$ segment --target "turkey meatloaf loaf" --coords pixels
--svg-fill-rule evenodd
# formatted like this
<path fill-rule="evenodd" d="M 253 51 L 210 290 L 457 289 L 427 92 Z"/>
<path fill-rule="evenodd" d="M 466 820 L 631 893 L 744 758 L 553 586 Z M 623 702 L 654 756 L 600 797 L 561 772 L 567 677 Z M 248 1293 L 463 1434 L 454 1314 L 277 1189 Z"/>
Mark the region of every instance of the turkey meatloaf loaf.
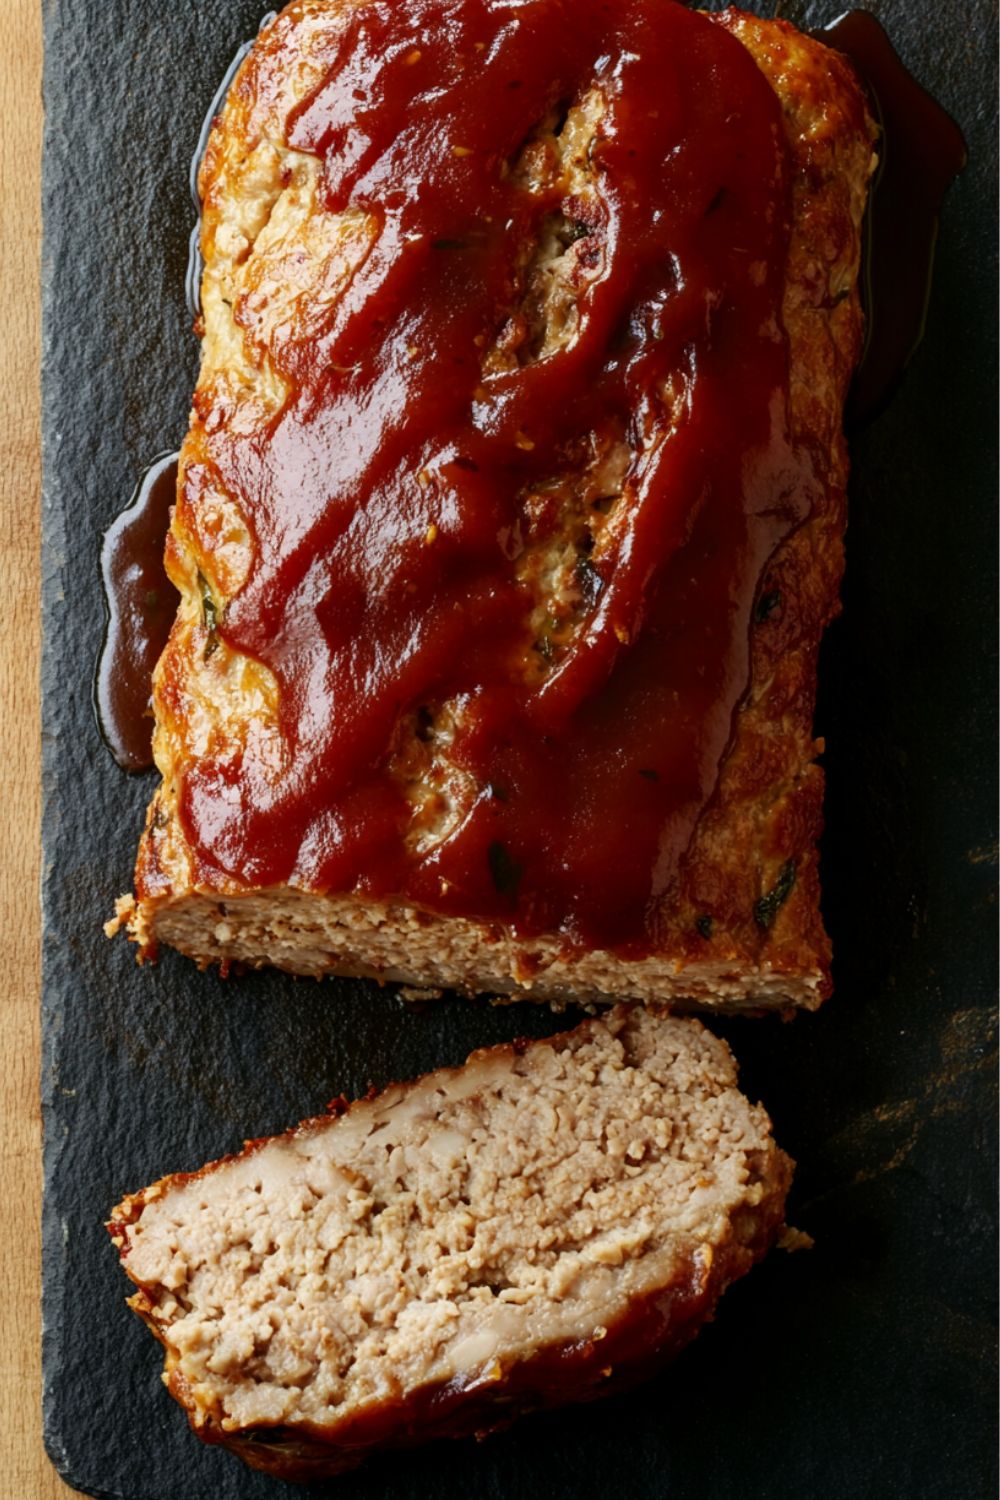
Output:
<path fill-rule="evenodd" d="M 658 1017 L 640 1008 L 618 1007 L 554 1039 L 478 1051 L 466 1063 L 396 1087 L 190 1174 L 172 1175 L 121 1202 L 108 1226 L 136 1292 L 130 1303 L 166 1349 L 164 1380 L 199 1436 L 282 1478 L 307 1479 L 353 1467 L 374 1447 L 491 1431 L 522 1411 L 605 1395 L 651 1372 L 695 1335 L 728 1284 L 748 1270 L 780 1233 L 792 1164 L 771 1139 L 769 1120 L 739 1093 L 729 1049 L 694 1020 Z"/>
<path fill-rule="evenodd" d="M 816 1006 L 829 991 L 829 944 L 820 918 L 817 855 L 823 783 L 812 726 L 819 638 L 838 607 L 847 466 L 841 409 L 862 338 L 858 254 L 875 134 L 862 90 L 844 58 L 784 23 L 732 11 L 702 16 L 665 0 L 412 3 L 297 0 L 266 27 L 235 78 L 201 164 L 203 355 L 166 553 L 180 611 L 154 680 L 155 758 L 162 776 L 139 847 L 134 895 L 121 898 L 117 919 L 147 956 L 166 943 L 198 960 L 590 1001 L 619 996 L 726 1008 Z"/>

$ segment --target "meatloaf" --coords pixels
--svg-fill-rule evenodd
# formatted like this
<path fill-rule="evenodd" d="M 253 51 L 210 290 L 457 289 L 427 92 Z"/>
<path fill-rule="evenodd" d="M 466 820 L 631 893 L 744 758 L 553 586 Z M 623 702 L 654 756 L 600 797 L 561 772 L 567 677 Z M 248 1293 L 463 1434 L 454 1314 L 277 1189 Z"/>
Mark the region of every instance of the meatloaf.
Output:
<path fill-rule="evenodd" d="M 729 1049 L 693 1019 L 659 1018 L 640 1007 L 619 1006 L 553 1039 L 491 1048 L 409 1085 L 398 1085 L 191 1173 L 172 1175 L 122 1201 L 108 1225 L 124 1269 L 139 1289 L 129 1302 L 166 1349 L 164 1381 L 201 1439 L 228 1447 L 252 1465 L 287 1479 L 310 1479 L 353 1467 L 373 1448 L 494 1430 L 522 1411 L 605 1395 L 651 1372 L 694 1336 L 726 1287 L 764 1254 L 781 1230 L 792 1162 L 774 1145 L 767 1115 L 740 1095 Z"/>
<path fill-rule="evenodd" d="M 139 847 L 133 894 L 120 899 L 116 918 L 147 958 L 167 943 L 205 965 L 241 964 L 586 1002 L 622 997 L 723 1009 L 816 1007 L 829 991 L 830 946 L 820 917 L 817 849 L 824 786 L 812 724 L 819 639 L 839 606 L 847 463 L 841 409 L 863 337 L 857 268 L 876 129 L 847 60 L 787 24 L 731 10 L 703 16 L 662 0 L 624 0 L 621 6 L 539 0 L 517 13 L 487 0 L 390 6 L 375 0 L 296 0 L 260 34 L 215 122 L 199 177 L 203 206 L 202 359 L 166 554 L 180 609 L 154 681 L 156 790 Z"/>

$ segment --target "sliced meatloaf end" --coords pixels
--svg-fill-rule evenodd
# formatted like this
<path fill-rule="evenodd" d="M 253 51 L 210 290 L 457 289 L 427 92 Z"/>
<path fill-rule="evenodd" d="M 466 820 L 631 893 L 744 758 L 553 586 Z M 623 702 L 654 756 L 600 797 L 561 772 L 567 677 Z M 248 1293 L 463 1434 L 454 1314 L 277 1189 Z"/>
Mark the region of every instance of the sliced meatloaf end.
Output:
<path fill-rule="evenodd" d="M 695 1335 L 728 1284 L 751 1268 L 781 1232 L 792 1163 L 774 1144 L 767 1115 L 739 1093 L 729 1048 L 698 1023 L 621 1005 L 554 1038 L 475 1052 L 462 1068 L 444 1069 L 373 1096 L 193 1172 L 169 1176 L 120 1202 L 108 1226 L 124 1269 L 138 1288 L 130 1303 L 166 1349 L 164 1380 L 202 1440 L 228 1447 L 256 1468 L 299 1481 L 351 1468 L 374 1448 L 495 1430 L 520 1412 L 605 1395 L 651 1373 Z"/>

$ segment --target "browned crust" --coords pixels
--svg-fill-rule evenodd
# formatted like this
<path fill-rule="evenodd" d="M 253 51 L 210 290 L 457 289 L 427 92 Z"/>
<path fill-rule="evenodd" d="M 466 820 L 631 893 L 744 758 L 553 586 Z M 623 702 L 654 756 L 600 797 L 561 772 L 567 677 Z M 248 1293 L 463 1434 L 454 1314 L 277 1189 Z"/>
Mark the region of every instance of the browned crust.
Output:
<path fill-rule="evenodd" d="M 752 54 L 782 101 L 793 165 L 793 224 L 784 307 L 792 373 L 791 414 L 794 437 L 814 452 L 827 487 L 810 520 L 778 549 L 764 577 L 760 598 L 771 605 L 753 625 L 751 684 L 713 802 L 703 816 L 682 867 L 675 900 L 659 927 L 656 952 L 672 972 L 724 965 L 746 992 L 724 1000 L 727 1005 L 815 1004 L 830 991 L 830 944 L 820 916 L 817 842 L 822 826 L 823 775 L 815 759 L 824 746 L 812 736 L 818 648 L 825 627 L 839 610 L 848 458 L 841 425 L 844 399 L 861 344 L 862 316 L 857 286 L 861 220 L 875 133 L 862 91 L 846 60 L 788 25 L 730 10 L 712 18 L 735 34 Z M 196 940 L 179 932 L 171 913 L 195 896 L 223 899 L 234 923 L 251 888 L 228 878 L 207 889 L 193 874 L 194 861 L 174 812 L 176 793 L 190 750 L 191 685 L 205 641 L 197 631 L 176 629 L 158 670 L 155 694 L 163 784 L 150 808 L 135 871 L 136 905 L 126 918 L 130 934 L 148 957 L 161 938 L 205 964 L 247 957 L 212 941 L 209 927 Z M 235 138 L 251 146 L 265 131 L 279 137 L 285 127 L 279 81 L 297 55 L 300 27 L 311 37 L 317 65 L 334 43 L 338 6 L 298 0 L 263 37 L 243 67 L 212 139 L 202 172 L 205 256 L 211 257 L 227 148 Z M 200 495 L 182 485 L 167 556 L 178 577 L 196 568 L 225 583 L 225 566 Z M 465 988 L 516 988 L 550 962 L 559 940 L 523 944 L 516 961 L 491 970 L 492 927 L 448 917 L 482 947 L 485 961 L 468 973 Z M 182 471 L 201 452 L 203 403 L 197 398 L 181 462 Z M 784 998 L 762 988 L 754 977 L 764 973 L 788 978 Z M 284 966 L 281 956 L 263 950 L 249 961 Z M 628 959 L 620 962 L 620 992 L 630 993 Z M 664 999 L 683 993 L 683 980 L 662 985 Z M 691 984 L 694 1002 L 712 1005 L 703 985 Z M 319 971 L 344 969 L 332 952 Z M 435 982 L 417 966 L 407 980 Z M 545 997 L 544 976 L 531 993 Z"/>
<path fill-rule="evenodd" d="M 775 1146 L 751 1153 L 747 1197 L 757 1199 L 733 1213 L 721 1244 L 700 1246 L 682 1258 L 671 1281 L 635 1302 L 600 1335 L 541 1347 L 527 1358 L 499 1360 L 468 1379 L 433 1382 L 396 1400 L 377 1400 L 361 1411 L 326 1423 L 300 1422 L 233 1430 L 223 1424 L 222 1413 L 195 1399 L 156 1315 L 155 1288 L 145 1286 L 128 1270 L 129 1228 L 140 1219 L 146 1204 L 279 1140 L 331 1128 L 330 1115 L 307 1120 L 282 1136 L 246 1142 L 243 1151 L 219 1159 L 194 1172 L 172 1174 L 121 1201 L 107 1226 L 127 1273 L 139 1288 L 128 1303 L 166 1350 L 164 1380 L 171 1394 L 186 1411 L 192 1430 L 207 1444 L 227 1448 L 253 1467 L 289 1481 L 309 1481 L 353 1469 L 376 1449 L 401 1448 L 439 1438 L 482 1437 L 507 1427 L 518 1415 L 620 1393 L 658 1371 L 689 1342 L 712 1316 L 722 1292 L 766 1254 L 781 1234 L 794 1163 Z M 518 1041 L 475 1052 L 468 1062 L 561 1042 L 559 1035 L 541 1043 Z M 365 1101 L 334 1100 L 329 1109 L 338 1118 L 346 1117 L 360 1103 L 378 1099 L 389 1090 L 370 1091 Z M 436 1076 L 462 1073 L 456 1068 L 437 1070 Z M 571 1035 L 577 1035 L 596 1023 L 584 1022 Z"/>

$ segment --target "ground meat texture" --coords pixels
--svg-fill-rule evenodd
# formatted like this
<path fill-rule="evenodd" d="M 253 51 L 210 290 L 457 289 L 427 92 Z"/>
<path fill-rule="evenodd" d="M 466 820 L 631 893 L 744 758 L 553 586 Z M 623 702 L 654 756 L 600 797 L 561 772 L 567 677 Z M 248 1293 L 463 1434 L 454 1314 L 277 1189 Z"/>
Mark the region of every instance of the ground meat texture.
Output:
<path fill-rule="evenodd" d="M 165 1382 L 201 1438 L 231 1448 L 250 1464 L 286 1478 L 305 1479 L 353 1467 L 374 1447 L 492 1430 L 520 1411 L 603 1395 L 650 1373 L 693 1337 L 726 1286 L 763 1255 L 782 1227 L 791 1163 L 772 1141 L 768 1117 L 739 1093 L 731 1053 L 698 1023 L 620 1006 L 553 1039 L 475 1052 L 463 1068 L 441 1070 L 350 1106 L 197 1171 L 168 1177 L 119 1203 L 108 1226 L 126 1272 L 139 1288 L 130 1303 L 165 1347 Z"/>
<path fill-rule="evenodd" d="M 796 442 L 822 456 L 822 490 L 807 521 L 778 547 L 766 571 L 751 628 L 750 679 L 714 795 L 699 819 L 650 951 L 637 956 L 573 945 L 561 931 L 520 938 L 502 921 L 443 914 L 403 899 L 228 879 L 207 890 L 178 811 L 185 778 L 207 755 L 238 758 L 246 744 L 279 775 L 283 755 L 277 683 L 267 668 L 208 635 L 249 576 L 253 540 L 237 498 L 210 483 L 183 485 L 207 452 L 206 414 L 237 432 L 265 434 L 289 394 L 279 352 L 314 336 L 370 248 L 373 226 L 354 208 L 335 215 L 323 207 L 318 159 L 289 146 L 289 121 L 336 52 L 345 9 L 333 0 L 298 0 L 259 39 L 215 125 L 203 168 L 204 333 L 201 372 L 181 461 L 182 483 L 167 549 L 168 569 L 182 596 L 178 619 L 154 680 L 155 756 L 163 780 L 151 804 L 137 859 L 134 894 L 122 898 L 111 930 L 124 926 L 145 957 L 170 944 L 204 965 L 271 965 L 301 974 L 362 974 L 419 985 L 517 994 L 561 1004 L 631 998 L 718 1010 L 815 1008 L 830 990 L 830 945 L 820 917 L 817 842 L 821 826 L 823 782 L 812 725 L 818 645 L 838 607 L 848 457 L 842 431 L 842 403 L 861 344 L 862 319 L 857 287 L 862 217 L 873 164 L 875 131 L 858 83 L 844 58 L 787 25 L 728 10 L 712 17 L 746 47 L 780 101 L 792 168 L 792 225 L 781 312 L 790 355 L 790 420 Z M 519 284 L 521 304 L 482 359 L 488 371 L 548 357 L 574 336 L 578 292 L 592 273 L 590 148 L 604 104 L 591 92 L 539 123 L 512 169 L 529 188 L 560 184 L 574 215 L 553 215 L 539 244 L 525 244 Z M 608 428 L 592 437 L 536 499 L 539 529 L 508 538 L 519 579 L 537 602 L 532 618 L 538 644 L 525 669 L 540 680 L 556 669 L 592 603 L 600 559 L 615 537 L 628 434 Z M 401 717 L 388 755 L 397 784 L 412 810 L 408 846 L 422 859 L 461 825 L 480 789 L 451 753 L 464 705 L 443 700 L 411 707 Z"/>

